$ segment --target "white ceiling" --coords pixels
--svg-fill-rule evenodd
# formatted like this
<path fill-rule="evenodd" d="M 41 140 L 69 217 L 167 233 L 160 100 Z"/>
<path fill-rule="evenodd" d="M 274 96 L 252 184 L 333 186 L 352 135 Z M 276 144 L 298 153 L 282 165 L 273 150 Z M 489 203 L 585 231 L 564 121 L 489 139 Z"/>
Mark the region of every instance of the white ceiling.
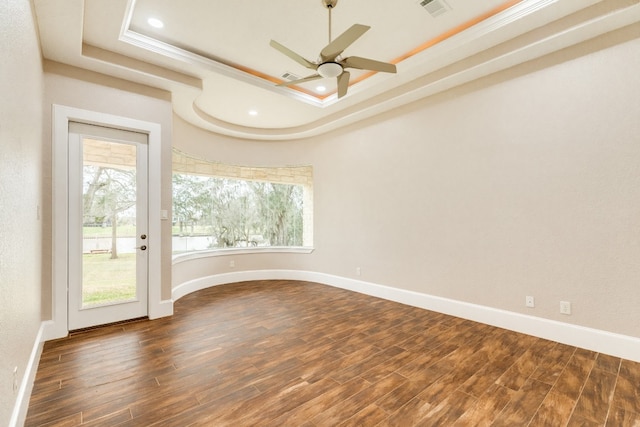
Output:
<path fill-rule="evenodd" d="M 268 42 L 273 39 L 311 61 L 316 61 L 320 50 L 329 43 L 328 12 L 320 0 L 272 0 L 267 2 L 252 0 L 86 0 L 34 0 L 43 53 L 46 59 L 166 90 L 171 93 L 175 113 L 192 124 L 218 133 L 244 138 L 271 140 L 300 138 L 323 133 L 589 39 L 606 32 L 640 21 L 640 0 L 433 0 L 426 6 L 444 12 L 435 17 L 417 0 L 340 0 L 332 13 L 332 39 L 356 23 L 372 26 L 366 33 L 345 50 L 344 56 L 359 56 L 397 64 L 397 74 L 351 71 L 351 83 L 347 96 L 337 99 L 334 79 L 322 79 L 290 87 L 276 87 L 285 72 L 304 77 L 314 73 L 271 47 Z M 156 30 L 146 22 L 151 17 L 162 20 L 165 27 Z M 318 92 L 319 84 L 326 86 L 326 92 Z"/>

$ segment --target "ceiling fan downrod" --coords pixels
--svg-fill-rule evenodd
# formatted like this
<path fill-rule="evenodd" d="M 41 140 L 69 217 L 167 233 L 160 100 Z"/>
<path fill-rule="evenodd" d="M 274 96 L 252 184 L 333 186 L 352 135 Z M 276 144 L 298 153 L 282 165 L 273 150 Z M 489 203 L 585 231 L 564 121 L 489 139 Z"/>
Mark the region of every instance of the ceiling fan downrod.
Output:
<path fill-rule="evenodd" d="M 329 18 L 328 23 L 328 43 L 330 44 L 332 41 L 332 36 L 331 38 L 332 30 L 332 9 L 336 7 L 338 0 L 322 0 L 322 3 L 324 7 L 328 9 Z"/>

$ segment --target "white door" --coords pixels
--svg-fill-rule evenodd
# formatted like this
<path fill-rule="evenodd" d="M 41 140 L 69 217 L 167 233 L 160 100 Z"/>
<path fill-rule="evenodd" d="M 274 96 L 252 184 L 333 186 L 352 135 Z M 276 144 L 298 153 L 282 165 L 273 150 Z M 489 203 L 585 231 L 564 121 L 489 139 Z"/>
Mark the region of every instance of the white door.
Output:
<path fill-rule="evenodd" d="M 147 316 L 148 312 L 148 266 L 147 135 L 135 132 L 78 123 L 69 122 L 69 193 L 68 320 L 69 330 L 73 330 Z"/>

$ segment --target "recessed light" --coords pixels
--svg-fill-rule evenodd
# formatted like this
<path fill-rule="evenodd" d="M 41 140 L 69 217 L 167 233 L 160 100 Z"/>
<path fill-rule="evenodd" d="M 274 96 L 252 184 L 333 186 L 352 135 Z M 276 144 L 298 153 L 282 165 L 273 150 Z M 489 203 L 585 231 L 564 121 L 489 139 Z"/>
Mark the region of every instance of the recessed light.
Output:
<path fill-rule="evenodd" d="M 149 18 L 147 21 L 149 25 L 155 28 L 162 28 L 164 27 L 164 23 L 159 19 L 155 18 Z"/>
<path fill-rule="evenodd" d="M 254 110 L 249 110 L 248 114 L 252 116 L 256 116 L 258 115 L 258 111 Z"/>
<path fill-rule="evenodd" d="M 326 87 L 324 86 L 317 86 L 316 89 L 318 92 L 324 92 L 326 91 Z"/>

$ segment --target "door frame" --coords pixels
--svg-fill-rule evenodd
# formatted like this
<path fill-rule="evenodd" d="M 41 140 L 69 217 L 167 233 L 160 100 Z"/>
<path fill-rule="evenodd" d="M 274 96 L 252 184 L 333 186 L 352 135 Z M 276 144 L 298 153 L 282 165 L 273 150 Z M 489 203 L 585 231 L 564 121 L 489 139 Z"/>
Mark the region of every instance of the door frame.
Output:
<path fill-rule="evenodd" d="M 161 267 L 162 263 L 161 214 L 161 124 L 71 107 L 53 104 L 52 170 L 52 309 L 52 321 L 46 326 L 45 340 L 60 338 L 68 336 L 68 283 L 69 279 L 68 264 L 69 245 L 68 230 L 68 196 L 69 181 L 68 177 L 69 161 L 69 122 L 73 121 L 140 132 L 148 134 L 148 221 L 149 233 L 148 257 L 149 262 L 148 279 L 148 316 L 152 319 L 171 315 L 173 311 L 172 300 L 163 301 L 161 297 Z"/>

